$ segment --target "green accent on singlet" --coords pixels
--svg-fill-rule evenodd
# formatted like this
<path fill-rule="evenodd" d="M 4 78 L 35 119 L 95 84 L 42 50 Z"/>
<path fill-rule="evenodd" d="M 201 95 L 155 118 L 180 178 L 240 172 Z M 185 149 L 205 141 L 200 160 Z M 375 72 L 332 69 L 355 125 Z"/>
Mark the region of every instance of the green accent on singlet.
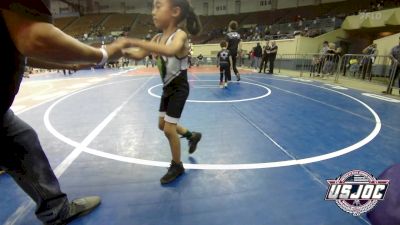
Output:
<path fill-rule="evenodd" d="M 164 78 L 166 77 L 166 63 L 162 56 L 157 56 L 157 60 L 156 62 L 158 69 L 160 73 L 161 78 L 164 82 Z"/>

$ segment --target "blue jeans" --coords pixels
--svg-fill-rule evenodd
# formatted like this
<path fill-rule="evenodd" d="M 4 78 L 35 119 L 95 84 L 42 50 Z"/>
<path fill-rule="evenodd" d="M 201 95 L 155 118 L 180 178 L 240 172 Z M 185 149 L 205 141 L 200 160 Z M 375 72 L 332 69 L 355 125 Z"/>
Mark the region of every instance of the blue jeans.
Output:
<path fill-rule="evenodd" d="M 30 126 L 19 118 L 9 109 L 5 114 L 0 117 L 0 168 L 4 169 L 15 181 L 35 202 L 37 206 L 35 213 L 38 219 L 45 224 L 55 224 L 59 219 L 67 218 L 69 208 L 67 196 L 61 190 L 57 179 L 40 144 L 37 134 Z"/>

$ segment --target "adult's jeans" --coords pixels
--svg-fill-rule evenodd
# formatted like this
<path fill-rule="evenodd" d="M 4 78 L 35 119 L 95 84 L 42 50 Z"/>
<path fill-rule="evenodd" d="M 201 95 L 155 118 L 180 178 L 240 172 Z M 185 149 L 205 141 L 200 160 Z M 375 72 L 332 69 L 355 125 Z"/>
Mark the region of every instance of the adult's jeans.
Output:
<path fill-rule="evenodd" d="M 33 199 L 37 206 L 35 213 L 39 220 L 46 224 L 54 224 L 58 220 L 65 218 L 68 214 L 69 209 L 67 196 L 61 190 L 57 179 L 41 146 L 37 135 L 33 128 L 19 118 L 9 109 L 0 119 L 1 124 L 0 129 L 0 167 L 5 170 L 28 195 Z"/>

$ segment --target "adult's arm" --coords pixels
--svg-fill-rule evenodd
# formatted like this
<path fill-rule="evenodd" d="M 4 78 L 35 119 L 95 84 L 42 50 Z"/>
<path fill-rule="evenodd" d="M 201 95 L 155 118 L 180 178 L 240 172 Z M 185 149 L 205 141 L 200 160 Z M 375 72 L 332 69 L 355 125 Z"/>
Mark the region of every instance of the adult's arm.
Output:
<path fill-rule="evenodd" d="M 64 64 L 51 62 L 43 61 L 39 59 L 32 58 L 28 58 L 27 61 L 27 66 L 36 68 L 49 69 L 59 69 L 78 70 L 86 68 L 89 68 L 93 66 L 93 64 Z"/>
<path fill-rule="evenodd" d="M 36 21 L 23 15 L 7 10 L 2 10 L 3 17 L 9 32 L 10 36 L 19 52 L 25 56 L 34 58 L 49 62 L 53 62 L 65 64 L 76 63 L 93 63 L 93 64 L 101 62 L 103 58 L 103 54 L 101 50 L 82 43 L 81 42 L 66 34 L 50 23 Z M 130 46 L 126 39 L 122 39 L 114 42 L 106 47 L 106 50 L 110 59 L 116 59 L 122 56 L 122 48 Z"/>

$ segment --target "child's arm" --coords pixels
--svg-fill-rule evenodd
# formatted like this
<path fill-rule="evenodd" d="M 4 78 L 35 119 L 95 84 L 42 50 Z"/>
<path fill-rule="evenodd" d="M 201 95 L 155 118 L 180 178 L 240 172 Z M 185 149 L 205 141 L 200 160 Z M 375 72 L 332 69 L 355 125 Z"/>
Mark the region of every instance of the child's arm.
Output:
<path fill-rule="evenodd" d="M 136 39 L 130 39 L 130 44 L 134 46 L 138 47 L 148 52 L 151 52 L 159 54 L 165 56 L 169 57 L 174 56 L 182 56 L 184 51 L 183 50 L 187 41 L 187 35 L 184 31 L 181 31 L 177 32 L 171 44 L 167 46 L 159 43 Z"/>
<path fill-rule="evenodd" d="M 128 48 L 123 50 L 123 53 L 125 57 L 130 58 L 135 60 L 139 60 L 144 58 L 150 54 L 149 52 L 143 49 L 139 48 Z"/>
<path fill-rule="evenodd" d="M 150 51 L 146 50 L 142 48 L 137 48 L 138 46 L 135 48 L 127 48 L 123 50 L 124 56 L 128 58 L 130 58 L 136 60 L 140 60 L 144 58 L 150 54 Z M 160 36 L 161 35 L 155 35 L 150 42 L 155 42 Z M 141 41 L 138 39 L 130 39 L 130 42 L 137 41 L 135 40 Z"/>

